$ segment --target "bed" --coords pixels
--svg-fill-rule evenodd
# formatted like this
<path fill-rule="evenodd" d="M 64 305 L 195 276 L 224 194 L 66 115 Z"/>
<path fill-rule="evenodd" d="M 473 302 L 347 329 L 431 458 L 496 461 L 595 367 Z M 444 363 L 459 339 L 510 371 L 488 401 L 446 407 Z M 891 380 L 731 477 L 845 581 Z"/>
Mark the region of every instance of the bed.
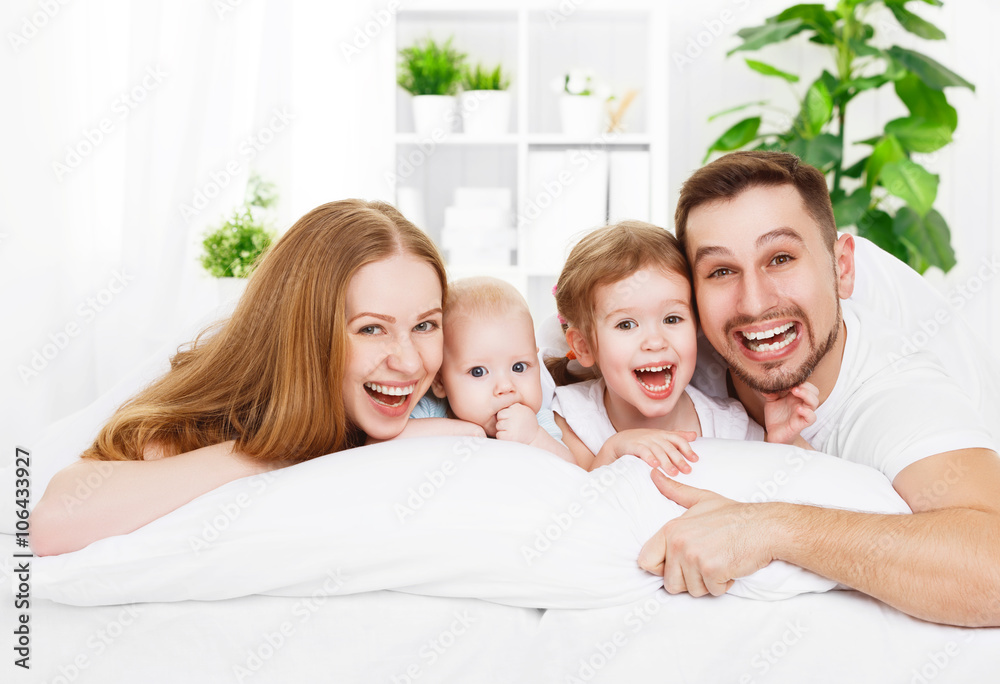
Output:
<path fill-rule="evenodd" d="M 879 682 L 994 682 L 1000 659 L 1000 628 L 966 629 L 926 623 L 797 568 L 776 562 L 719 597 L 670 596 L 634 564 L 637 550 L 653 530 L 679 511 L 652 490 L 645 464 L 627 457 L 608 469 L 590 474 L 521 446 L 433 437 L 330 455 L 263 478 L 232 482 L 129 535 L 100 541 L 75 554 L 45 559 L 22 559 L 11 527 L 5 527 L 0 571 L 15 594 L 1 603 L 3 682 L 393 682 Z M 879 473 L 789 447 L 754 450 L 704 440 L 691 482 L 742 500 L 780 499 L 905 515 L 905 507 Z M 89 408 L 53 426 L 32 452 L 32 497 L 36 499 L 52 474 L 77 454 L 112 408 L 165 367 L 160 355 Z M 19 624 L 28 615 L 31 670 L 16 666 Z M 982 354 L 977 387 L 987 403 L 995 400 L 996 377 Z M 19 563 L 30 563 L 31 607 L 18 607 Z M 891 300 L 883 306 L 916 326 L 922 314 Z M 879 277 L 894 272 L 870 267 L 861 293 L 880 291 Z M 3 526 L 14 520 L 13 503 L 4 499 Z M 915 299 L 922 307 L 942 305 L 921 292 Z M 7 492 L 12 489 L 10 467 L 0 479 Z M 778 471 L 792 475 L 774 487 Z"/>

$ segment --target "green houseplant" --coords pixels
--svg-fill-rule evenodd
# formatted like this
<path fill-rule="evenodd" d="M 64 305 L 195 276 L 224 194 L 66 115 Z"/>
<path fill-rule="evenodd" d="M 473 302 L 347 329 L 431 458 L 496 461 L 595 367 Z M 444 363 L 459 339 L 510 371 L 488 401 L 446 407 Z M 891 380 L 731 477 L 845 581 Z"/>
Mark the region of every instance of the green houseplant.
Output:
<path fill-rule="evenodd" d="M 397 84 L 413 96 L 413 107 L 415 127 L 418 134 L 428 135 L 440 130 L 448 133 L 455 118 L 455 98 L 465 65 L 465 54 L 452 47 L 452 36 L 440 44 L 430 37 L 399 50 L 400 61 L 397 74 Z"/>
<path fill-rule="evenodd" d="M 203 252 L 199 262 L 215 278 L 247 278 L 256 262 L 275 239 L 275 234 L 267 227 L 263 211 L 272 206 L 277 199 L 273 184 L 264 182 L 257 174 L 253 174 L 248 181 L 246 196 L 243 205 L 236 209 L 224 223 L 207 234 L 203 240 Z"/>
<path fill-rule="evenodd" d="M 939 178 L 912 159 L 914 153 L 931 153 L 950 143 L 958 121 L 956 110 L 947 102 L 945 87 L 976 87 L 927 55 L 898 46 L 878 48 L 872 12 L 887 10 L 904 30 L 927 40 L 943 40 L 946 34 L 905 7 L 916 0 L 839 0 L 832 10 L 821 4 L 797 4 L 766 20 L 764 25 L 740 29 L 741 44 L 726 54 L 755 50 L 805 34 L 810 42 L 833 57 L 834 74 L 825 69 L 800 98 L 800 108 L 781 130 L 761 131 L 761 115 L 745 118 L 729 128 L 710 146 L 705 160 L 714 152 L 745 148 L 786 150 L 827 173 L 838 227 L 855 226 L 858 232 L 922 273 L 932 265 L 947 271 L 955 265 L 949 227 L 935 207 Z M 890 85 L 910 113 L 868 132 L 869 138 L 848 142 L 844 133 L 849 103 L 859 94 Z M 747 66 L 760 74 L 796 84 L 799 76 L 761 61 L 745 59 Z M 845 167 L 845 148 L 849 144 L 866 146 L 866 155 Z M 716 116 L 767 104 L 758 102 L 729 109 Z M 927 4 L 941 6 L 940 0 L 920 0 Z"/>
<path fill-rule="evenodd" d="M 464 131 L 467 135 L 484 137 L 501 135 L 509 132 L 511 101 L 509 92 L 510 78 L 503 71 L 501 64 L 491 70 L 478 63 L 474 68 L 467 67 L 463 70 L 462 81 L 463 91 L 460 97 L 460 106 Z"/>

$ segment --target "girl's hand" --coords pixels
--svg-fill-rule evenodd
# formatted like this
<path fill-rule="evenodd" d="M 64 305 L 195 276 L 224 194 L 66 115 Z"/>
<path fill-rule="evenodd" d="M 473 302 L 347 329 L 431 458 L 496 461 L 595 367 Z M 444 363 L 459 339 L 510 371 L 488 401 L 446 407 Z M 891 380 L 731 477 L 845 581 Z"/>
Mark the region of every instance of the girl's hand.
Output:
<path fill-rule="evenodd" d="M 816 418 L 815 410 L 819 404 L 819 392 L 816 386 L 808 382 L 803 383 L 782 394 L 765 394 L 764 414 L 765 418 L 766 441 L 771 443 L 796 444 L 802 430 L 815 422 Z"/>
<path fill-rule="evenodd" d="M 526 444 L 531 444 L 538 434 L 539 430 L 536 413 L 529 407 L 520 403 L 516 403 L 496 413 L 496 440 L 514 441 Z"/>
<path fill-rule="evenodd" d="M 692 431 L 671 431 L 655 429 L 636 429 L 620 431 L 607 440 L 595 459 L 594 468 L 608 464 L 625 455 L 634 455 L 654 468 L 662 468 L 670 476 L 676 475 L 680 472 L 687 473 L 692 472 L 688 462 L 698 461 L 698 457 L 691 448 L 689 442 L 697 438 L 697 433 Z"/>

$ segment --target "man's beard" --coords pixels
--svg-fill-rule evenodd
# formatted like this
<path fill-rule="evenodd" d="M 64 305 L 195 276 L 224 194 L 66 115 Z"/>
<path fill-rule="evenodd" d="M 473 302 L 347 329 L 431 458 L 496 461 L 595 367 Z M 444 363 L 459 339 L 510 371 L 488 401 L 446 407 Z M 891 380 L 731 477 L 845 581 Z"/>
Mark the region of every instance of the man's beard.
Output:
<path fill-rule="evenodd" d="M 743 357 L 727 345 L 724 356 L 733 375 L 753 390 L 763 393 L 776 393 L 785 392 L 805 382 L 810 376 L 818 364 L 835 345 L 842 321 L 841 307 L 838 299 L 836 322 L 821 344 L 812 347 L 808 357 L 797 369 L 772 372 L 784 365 L 785 361 L 768 362 L 761 364 L 763 377 L 752 376 L 743 363 Z M 802 322 L 803 330 L 809 343 L 813 344 L 816 337 L 805 313 L 797 306 L 760 319 L 741 317 L 729 321 L 725 327 L 725 334 L 730 341 L 734 340 L 733 330 L 768 320 L 793 318 Z"/>

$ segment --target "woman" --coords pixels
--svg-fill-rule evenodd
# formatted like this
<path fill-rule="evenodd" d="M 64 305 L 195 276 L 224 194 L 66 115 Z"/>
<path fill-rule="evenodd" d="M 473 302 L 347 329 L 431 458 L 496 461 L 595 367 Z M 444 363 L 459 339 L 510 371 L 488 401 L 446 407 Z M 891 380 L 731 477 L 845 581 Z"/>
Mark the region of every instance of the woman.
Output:
<path fill-rule="evenodd" d="M 400 434 L 414 404 L 426 392 L 442 361 L 441 319 L 447 283 L 443 262 L 431 240 L 389 204 L 345 199 L 320 206 L 302 217 L 261 259 L 233 315 L 211 335 L 203 334 L 171 360 L 172 369 L 117 410 L 79 461 L 55 475 L 31 516 L 31 546 L 38 556 L 77 550 L 99 539 L 130 532 L 227 482 L 363 444 L 368 438 L 385 440 Z M 85 500 L 69 496 L 96 471 L 103 482 Z"/>

